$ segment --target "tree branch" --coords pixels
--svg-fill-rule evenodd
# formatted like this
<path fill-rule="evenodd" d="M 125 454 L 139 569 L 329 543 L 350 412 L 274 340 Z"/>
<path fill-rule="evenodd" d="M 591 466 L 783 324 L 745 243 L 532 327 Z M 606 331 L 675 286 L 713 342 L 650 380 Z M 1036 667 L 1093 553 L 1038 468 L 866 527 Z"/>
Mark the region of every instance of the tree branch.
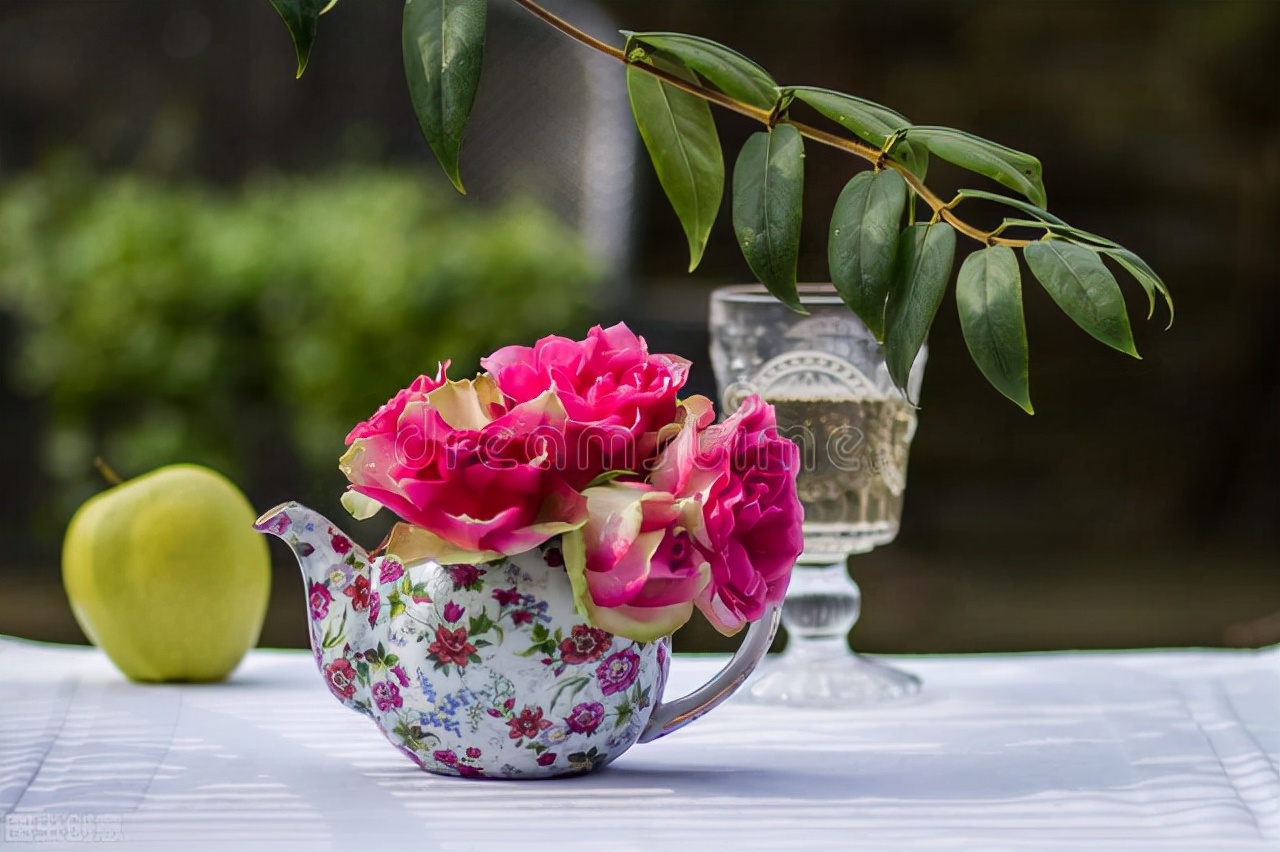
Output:
<path fill-rule="evenodd" d="M 658 78 L 672 86 L 728 110 L 750 118 L 770 127 L 776 122 L 776 114 L 741 102 L 718 91 L 693 83 L 647 63 L 631 61 L 624 51 L 597 39 L 543 8 L 533 0 L 512 0 L 518 5 L 568 37 L 631 68 L 635 68 Z M 882 151 L 858 141 L 845 138 L 800 122 L 789 121 L 803 136 L 817 142 L 858 156 L 878 168 L 889 167 L 899 172 L 906 182 L 931 209 L 935 217 L 946 221 L 958 231 L 985 245 L 1026 246 L 1031 240 L 1001 237 L 992 232 L 985 231 L 962 220 L 922 181 L 901 164 L 884 157 Z"/>

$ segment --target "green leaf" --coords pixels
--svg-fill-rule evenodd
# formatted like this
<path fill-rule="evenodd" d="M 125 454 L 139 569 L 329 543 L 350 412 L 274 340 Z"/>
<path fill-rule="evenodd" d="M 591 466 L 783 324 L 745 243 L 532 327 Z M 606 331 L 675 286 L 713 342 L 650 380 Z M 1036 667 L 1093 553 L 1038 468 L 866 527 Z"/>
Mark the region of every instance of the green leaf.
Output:
<path fill-rule="evenodd" d="M 1166 328 L 1173 326 L 1174 306 L 1170 291 L 1161 279 L 1141 257 L 1110 239 L 1067 225 L 1059 220 L 1045 223 L 1014 219 L 1004 219 L 1004 226 L 1012 226 L 1041 228 L 1053 235 L 1109 256 L 1129 272 L 1145 291 L 1148 301 L 1148 320 L 1154 313 L 1156 292 L 1161 295 L 1171 315 Z"/>
<path fill-rule="evenodd" d="M 823 88 L 801 87 L 788 87 L 784 90 L 866 142 L 879 148 L 898 130 L 912 126 L 907 118 L 888 108 L 870 101 Z"/>
<path fill-rule="evenodd" d="M 1007 246 L 994 246 L 971 253 L 962 265 L 957 278 L 956 299 L 961 327 L 971 356 L 983 374 L 995 388 L 1030 414 L 1034 413 L 1029 396 L 1029 354 L 1022 300 L 1019 266 L 1015 252 Z"/>
<path fill-rule="evenodd" d="M 955 231 L 947 222 L 914 224 L 903 231 L 898 241 L 893 276 L 886 307 L 885 355 L 891 378 L 906 395 L 911 368 L 926 338 L 945 291 L 954 256 Z"/>
<path fill-rule="evenodd" d="M 601 473 L 591 480 L 584 489 L 607 485 L 624 476 L 635 476 L 635 472 L 627 469 L 611 469 Z"/>
<path fill-rule="evenodd" d="M 271 4 L 284 22 L 294 43 L 297 60 L 296 78 L 301 77 L 308 63 L 310 51 L 316 35 L 318 18 L 334 4 L 335 0 L 271 0 Z"/>
<path fill-rule="evenodd" d="M 1041 229 L 1048 233 L 1079 244 L 1100 248 L 1122 248 L 1119 244 L 1109 239 L 1068 225 L 1064 223 L 1051 221 L 1037 221 L 1009 218 L 1005 218 L 1002 223 L 1003 227 L 1015 226 Z"/>
<path fill-rule="evenodd" d="M 691 257 L 689 271 L 693 271 L 700 261 L 722 199 L 724 183 L 724 163 L 716 128 L 707 101 L 678 89 L 633 65 L 627 67 L 628 93 L 634 117 L 662 186 L 686 233 Z M 645 61 L 689 81 L 696 82 L 692 71 L 681 62 L 651 55 Z"/>
<path fill-rule="evenodd" d="M 855 313 L 880 341 L 884 341 L 886 301 L 892 277 L 900 226 L 907 199 L 907 185 L 896 171 L 886 169 L 878 172 L 862 172 L 849 181 L 839 197 L 831 218 L 828 247 L 828 263 L 832 282 L 846 305 Z"/>
<path fill-rule="evenodd" d="M 1066 226 L 1067 223 L 1042 208 L 1021 199 L 995 193 L 972 189 L 961 189 L 957 191 L 957 196 L 962 199 L 973 198 L 991 201 L 1004 204 L 1015 208 L 1034 216 L 1042 222 Z M 1008 220 L 1015 224 L 1020 220 Z M 1040 223 L 1029 223 L 1035 225 Z"/>
<path fill-rule="evenodd" d="M 791 94 L 864 141 L 881 149 L 895 132 L 912 126 L 908 119 L 895 111 L 874 102 L 823 88 L 801 86 L 784 88 L 782 92 Z M 917 146 L 904 139 L 894 144 L 889 157 L 901 163 L 918 178 L 923 179 L 927 173 L 928 151 L 922 146 Z"/>
<path fill-rule="evenodd" d="M 798 130 L 788 122 L 776 126 L 772 131 L 755 133 L 745 142 L 735 165 L 733 179 L 733 220 L 735 232 L 744 257 L 755 275 L 774 296 L 798 312 L 804 313 L 796 291 L 796 276 L 802 213 L 803 179 L 803 140 Z"/>
<path fill-rule="evenodd" d="M 1149 304 L 1148 319 L 1153 316 L 1155 305 L 1155 293 L 1160 292 L 1170 314 L 1167 328 L 1172 326 L 1174 319 L 1174 306 L 1170 291 L 1162 280 L 1146 262 L 1135 253 L 1120 247 L 1099 247 L 1098 251 L 1112 258 L 1134 277 L 1143 288 L 1147 295 Z"/>
<path fill-rule="evenodd" d="M 458 191 L 464 193 L 458 163 L 463 131 L 470 114 L 481 74 L 486 28 L 486 0 L 407 0 L 403 13 L 402 42 L 405 72 L 415 113 L 428 144 Z"/>
<path fill-rule="evenodd" d="M 628 39 L 626 50 L 630 56 L 633 43 L 637 42 L 657 51 L 666 57 L 677 59 L 708 81 L 723 93 L 735 99 L 764 110 L 772 110 L 780 98 L 776 84 L 770 75 L 754 61 L 723 45 L 705 38 L 684 34 L 664 32 L 633 33 L 623 30 Z"/>
<path fill-rule="evenodd" d="M 1105 344 L 1135 357 L 1140 357 L 1135 349 L 1126 309 L 1118 283 L 1103 263 L 1096 249 L 1059 239 L 1049 239 L 1031 243 L 1022 250 L 1031 270 L 1060 308 L 1084 330 Z"/>
<path fill-rule="evenodd" d="M 1041 208 L 1047 207 L 1047 198 L 1042 179 L 1042 165 L 1035 157 L 961 131 L 944 127 L 913 126 L 904 132 L 908 139 L 923 145 L 932 153 L 956 165 L 987 177 L 1022 194 Z"/>
<path fill-rule="evenodd" d="M 890 159 L 899 162 L 918 178 L 923 181 L 927 174 L 928 166 L 928 150 L 923 146 L 913 145 L 908 141 L 904 139 L 893 146 L 889 155 Z"/>

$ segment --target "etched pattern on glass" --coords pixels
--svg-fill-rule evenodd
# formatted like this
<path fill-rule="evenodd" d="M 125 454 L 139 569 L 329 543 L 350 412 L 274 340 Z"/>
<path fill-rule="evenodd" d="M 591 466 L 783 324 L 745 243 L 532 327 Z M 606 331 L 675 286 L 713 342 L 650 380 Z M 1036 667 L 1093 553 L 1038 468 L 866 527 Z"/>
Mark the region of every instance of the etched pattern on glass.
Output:
<path fill-rule="evenodd" d="M 852 316 L 830 286 L 810 285 L 797 288 L 808 315 L 796 314 L 757 287 L 728 287 L 715 292 L 711 306 L 712 359 L 726 412 L 734 410 L 745 396 L 755 392 L 775 407 L 779 432 L 799 444 L 803 458 L 796 486 L 805 511 L 804 546 L 788 588 L 783 616 L 789 639 L 786 652 L 747 688 L 753 700 L 771 703 L 842 707 L 906 696 L 920 689 L 917 678 L 850 653 L 846 638 L 861 612 L 861 594 L 846 571 L 846 557 L 893 541 L 900 526 L 909 447 L 916 429 L 916 409 L 891 382 L 881 345 L 861 322 Z M 917 400 L 925 357 L 923 351 L 913 367 L 907 389 L 910 400 Z"/>

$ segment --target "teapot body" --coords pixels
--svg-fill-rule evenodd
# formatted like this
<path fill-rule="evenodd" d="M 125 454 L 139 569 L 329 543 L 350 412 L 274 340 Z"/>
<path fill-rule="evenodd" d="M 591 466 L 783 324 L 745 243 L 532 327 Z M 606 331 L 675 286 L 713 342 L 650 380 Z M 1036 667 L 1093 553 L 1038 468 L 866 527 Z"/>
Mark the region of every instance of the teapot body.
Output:
<path fill-rule="evenodd" d="M 347 706 L 371 718 L 392 744 L 428 772 L 468 777 L 539 778 L 579 774 L 608 764 L 636 742 L 649 742 L 679 730 L 714 709 L 741 687 L 768 649 L 780 620 L 781 604 L 774 602 L 748 627 L 739 648 L 715 676 L 692 693 L 672 700 L 663 697 L 670 658 L 669 637 L 642 643 L 594 627 L 578 614 L 557 536 L 533 550 L 479 564 L 442 565 L 429 561 L 406 566 L 391 556 L 372 557 L 320 514 L 292 501 L 267 510 L 255 523 L 256 530 L 280 538 L 297 557 L 306 589 L 311 643 L 318 666 L 331 693 Z"/>
<path fill-rule="evenodd" d="M 642 644 L 590 626 L 575 611 L 572 591 L 556 542 L 514 557 L 476 565 L 440 565 L 428 562 L 406 567 L 387 555 L 371 559 L 333 530 L 313 538 L 319 550 L 308 559 L 332 566 L 307 577 L 312 644 L 320 670 L 333 696 L 374 721 L 390 742 L 425 770 L 439 774 L 503 778 L 539 778 L 588 772 L 613 760 L 639 739 L 663 693 L 669 660 L 669 639 Z"/>

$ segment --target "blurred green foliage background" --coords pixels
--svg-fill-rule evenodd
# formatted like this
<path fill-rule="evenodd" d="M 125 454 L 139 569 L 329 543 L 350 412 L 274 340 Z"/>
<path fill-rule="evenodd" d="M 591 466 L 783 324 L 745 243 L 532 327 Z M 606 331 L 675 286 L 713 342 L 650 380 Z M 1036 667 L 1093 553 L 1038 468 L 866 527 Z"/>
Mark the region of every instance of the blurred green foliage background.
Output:
<path fill-rule="evenodd" d="M 174 461 L 195 461 L 221 470 L 251 492 L 276 478 L 313 483 L 306 497 L 330 506 L 345 484 L 335 465 L 347 431 L 418 374 L 449 358 L 455 378 L 475 373 L 479 357 L 509 342 L 576 327 L 601 276 L 573 234 L 529 199 L 491 209 L 466 204 L 454 191 L 405 168 L 341 168 L 317 177 L 261 175 L 230 191 L 192 182 L 164 182 L 136 175 L 99 176 L 63 163 L 6 183 L 0 193 L 0 305 L 22 328 L 11 372 L 22 391 L 47 401 L 49 418 L 38 449 L 44 470 L 57 485 L 43 514 L 51 527 L 64 523 L 74 507 L 102 487 L 92 465 L 98 455 L 128 477 Z"/>

